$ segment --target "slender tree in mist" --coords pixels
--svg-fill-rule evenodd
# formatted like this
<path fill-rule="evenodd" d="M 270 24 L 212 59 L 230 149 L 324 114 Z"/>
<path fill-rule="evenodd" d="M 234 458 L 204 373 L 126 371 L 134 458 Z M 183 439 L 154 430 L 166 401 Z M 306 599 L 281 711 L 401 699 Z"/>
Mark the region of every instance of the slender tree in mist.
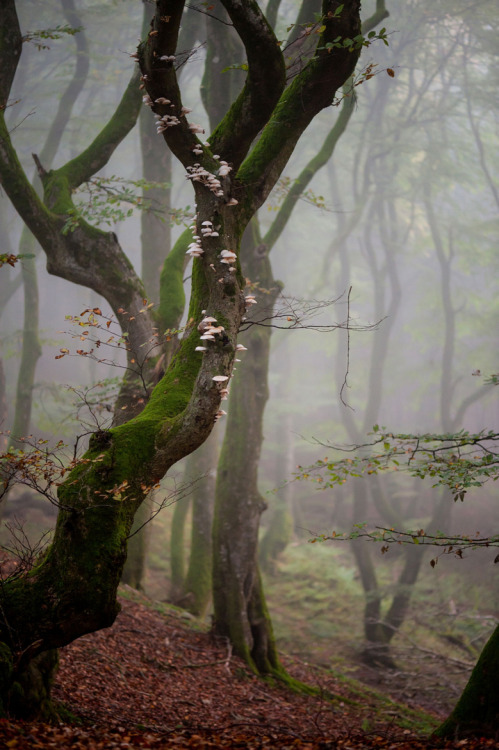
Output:
<path fill-rule="evenodd" d="M 42 352 L 39 336 L 39 299 L 36 260 L 40 250 L 36 240 L 26 224 L 22 230 L 19 246 L 19 254 L 25 256 L 21 264 L 24 298 L 24 321 L 21 356 L 18 377 L 14 418 L 11 431 L 10 444 L 17 445 L 20 438 L 26 437 L 30 431 L 34 382 L 37 362 Z M 50 167 L 58 150 L 64 133 L 72 114 L 73 107 L 81 93 L 87 79 L 89 68 L 88 46 L 85 33 L 82 29 L 79 33 L 74 34 L 76 58 L 73 74 L 61 98 L 53 121 L 40 154 L 40 162 L 46 166 Z M 72 0 L 61 0 L 61 13 L 71 29 L 81 28 L 82 24 Z M 35 175 L 35 185 L 39 191 L 40 186 L 37 175 Z"/>
<path fill-rule="evenodd" d="M 494 127 L 491 100 L 481 96 L 478 87 L 470 99 L 469 80 L 479 73 L 486 91 L 494 79 L 494 64 L 488 58 L 488 29 L 497 27 L 497 12 L 484 2 L 477 17 L 465 7 L 453 8 L 453 19 L 438 42 L 438 57 L 431 43 L 419 48 L 424 57 L 419 65 L 412 46 L 408 43 L 412 30 L 403 25 L 399 47 L 395 39 L 391 49 L 402 66 L 404 58 L 402 44 L 411 52 L 412 69 L 398 98 L 399 114 L 386 110 L 379 121 L 369 116 L 364 137 L 357 139 L 365 156 L 356 160 L 356 206 L 351 213 L 366 215 L 364 235 L 360 239 L 374 280 L 376 316 L 391 314 L 379 333 L 374 334 L 371 379 L 362 425 L 358 427 L 350 410 L 344 409 L 345 429 L 352 443 L 365 443 L 365 433 L 377 422 L 383 397 L 383 368 L 388 362 L 382 348 L 387 349 L 391 318 L 395 315 L 399 284 L 395 275 L 403 269 L 403 251 L 408 244 L 412 253 L 423 248 L 440 283 L 438 305 L 431 299 L 432 325 L 438 309 L 440 342 L 437 356 L 441 365 L 438 385 L 432 384 L 428 402 L 438 404 L 439 428 L 447 435 L 463 428 L 468 408 L 486 394 L 480 385 L 467 393 L 459 381 L 460 362 L 457 333 L 466 312 L 466 326 L 474 332 L 465 343 L 473 342 L 479 355 L 493 328 L 488 329 L 489 311 L 478 305 L 479 316 L 473 316 L 473 290 L 457 289 L 459 262 L 466 270 L 473 261 L 485 264 L 490 258 L 490 228 L 496 197 L 484 146 Z M 385 615 L 381 610 L 381 595 L 371 558 L 361 540 L 354 548 L 366 596 L 365 629 L 372 653 L 384 664 L 390 661 L 388 645 L 408 610 L 410 594 L 421 564 L 422 550 L 416 545 L 410 546 L 392 603 Z M 499 713 L 498 695 L 493 680 L 498 661 L 499 629 L 494 630 L 453 713 L 437 732 L 440 737 L 496 736 Z M 355 522 L 366 520 L 371 511 L 365 498 L 369 490 L 377 513 L 389 527 L 404 528 L 403 520 L 376 476 L 370 489 L 358 481 L 354 490 Z M 343 288 L 349 283 L 351 252 L 342 251 L 341 244 L 353 235 L 356 222 L 339 214 L 341 243 L 333 243 L 340 264 Z M 452 496 L 447 491 L 438 501 L 428 532 L 447 529 Z M 417 152 L 412 162 L 403 161 L 403 142 L 414 126 L 419 128 L 410 145 Z M 374 93 L 373 111 L 386 106 L 375 84 L 366 95 Z M 389 128 L 390 151 L 381 138 L 369 138 L 367 131 L 382 136 L 382 123 Z M 391 307 L 382 291 L 388 281 L 391 285 Z M 429 299 L 417 286 L 422 308 Z M 427 18 L 433 23 L 438 10 L 431 7 Z M 339 389 L 345 373 L 341 371 L 336 382 Z M 329 255 L 328 267 L 336 271 L 336 266 Z M 411 283 L 419 285 L 421 280 L 415 276 Z M 390 174 L 390 181 L 383 185 L 385 175 Z M 482 124 L 477 139 L 476 123 Z M 419 38 L 422 25 L 415 24 Z M 457 160 L 456 152 L 467 156 Z M 419 67 L 425 75 L 416 75 Z"/>
<path fill-rule="evenodd" d="M 460 77 L 457 71 L 463 63 L 463 22 L 456 10 L 456 22 L 443 47 L 425 46 L 421 59 L 415 57 L 411 39 L 414 28 L 424 28 L 424 18 L 411 28 L 407 23 L 392 42 L 390 54 L 402 67 L 407 53 L 414 71 L 421 69 L 419 80 L 411 69 L 406 80 L 402 75 L 393 87 L 384 77 L 378 77 L 364 93 L 369 106 L 360 133 L 356 138 L 357 154 L 352 178 L 353 210 L 346 212 L 344 183 L 340 191 L 336 181 L 337 169 L 333 172 L 333 193 L 338 212 L 338 230 L 323 268 L 323 278 L 328 282 L 331 269 L 337 274 L 339 262 L 338 291 L 351 285 L 352 249 L 355 244 L 360 245 L 374 299 L 372 315 L 377 320 L 384 319 L 380 329 L 372 335 L 366 402 L 359 417 L 347 406 L 341 408 L 341 417 L 349 442 L 359 445 L 365 442 L 365 435 L 381 419 L 390 350 L 401 302 L 405 247 L 415 243 L 421 228 L 421 199 L 424 195 L 423 210 L 434 222 L 428 222 L 427 235 L 433 238 L 433 251 L 442 270 L 441 299 L 443 314 L 440 381 L 439 385 L 441 426 L 444 431 L 458 429 L 467 410 L 473 402 L 485 395 L 485 388 L 459 399 L 454 386 L 456 313 L 450 298 L 450 275 L 451 251 L 447 254 L 436 244 L 446 220 L 444 211 L 438 212 L 439 200 L 430 186 L 446 187 L 449 179 L 455 178 L 457 172 L 450 158 L 446 162 L 444 146 L 450 139 L 456 107 L 465 108 L 462 93 L 452 91 Z M 353 541 L 352 548 L 365 594 L 364 628 L 367 645 L 365 655 L 370 662 L 394 666 L 388 647 L 407 615 L 413 585 L 419 574 L 423 551 L 417 547 L 405 549 L 405 561 L 393 590 L 393 599 L 386 612 L 381 611 L 385 594 L 379 584 L 370 548 L 362 542 Z M 365 520 L 375 511 L 387 526 L 406 527 L 401 512 L 390 498 L 391 489 L 381 477 L 374 477 L 368 486 L 354 482 L 352 515 L 355 523 Z M 420 135 L 411 140 L 412 148 L 428 155 L 427 161 L 438 175 L 424 177 L 426 168 L 414 173 L 408 164 L 404 142 L 418 127 Z M 437 502 L 427 529 L 447 528 L 453 502 L 446 492 Z M 342 387 L 344 378 L 345 342 L 341 340 L 337 355 L 336 392 L 348 393 Z M 426 95 L 431 91 L 435 104 L 429 119 Z M 440 153 L 434 149 L 435 138 L 442 140 Z M 357 224 L 362 216 L 361 231 Z M 466 177 L 462 175 L 464 189 Z"/>

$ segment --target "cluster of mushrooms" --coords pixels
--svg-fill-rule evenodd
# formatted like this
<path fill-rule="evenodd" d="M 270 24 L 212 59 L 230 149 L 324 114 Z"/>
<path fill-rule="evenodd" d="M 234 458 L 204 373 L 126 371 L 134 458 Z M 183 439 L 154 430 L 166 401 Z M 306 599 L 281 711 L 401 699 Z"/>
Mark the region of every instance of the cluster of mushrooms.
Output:
<path fill-rule="evenodd" d="M 208 350 L 204 343 L 217 340 L 225 330 L 223 326 L 217 325 L 217 321 L 214 317 L 206 315 L 206 311 L 203 311 L 204 317 L 198 325 L 198 330 L 200 333 L 200 339 L 204 345 L 196 346 L 195 351 L 204 353 Z M 215 375 L 212 379 L 218 386 L 222 386 L 219 391 L 221 396 L 222 401 L 227 400 L 229 392 L 228 387 L 229 376 L 223 375 Z M 226 412 L 220 408 L 215 417 L 215 421 L 218 421 L 221 417 L 226 415 Z M 248 350 L 243 344 L 236 344 L 236 352 L 240 352 Z M 236 358 L 234 362 L 240 362 L 241 360 Z M 232 368 L 234 373 L 236 368 Z"/>
<path fill-rule="evenodd" d="M 196 163 L 192 166 L 188 166 L 186 178 L 194 182 L 199 182 L 203 184 L 218 197 L 223 197 L 224 194 L 220 180 L 216 175 L 211 173 L 198 163 Z M 231 167 L 225 161 L 221 161 L 219 169 L 217 173 L 219 177 L 227 176 L 231 170 Z"/>
<path fill-rule="evenodd" d="M 226 161 L 220 159 L 220 155 L 213 155 L 213 159 L 219 161 L 219 167 L 216 174 L 212 174 L 198 163 L 187 167 L 187 178 L 193 182 L 200 182 L 218 197 L 223 197 L 224 193 L 220 179 L 228 176 L 232 169 Z M 195 351 L 204 353 L 208 350 L 205 344 L 212 341 L 216 341 L 224 332 L 223 326 L 218 326 L 215 317 L 205 315 L 207 311 L 203 311 L 204 317 L 198 325 L 201 340 L 203 344 L 196 347 Z M 188 246 L 187 254 L 194 258 L 203 256 L 202 237 L 219 237 L 218 227 L 214 227 L 212 221 L 206 220 L 201 223 L 201 235 L 193 234 L 193 242 Z M 179 125 L 180 121 L 176 115 L 163 115 L 155 114 L 157 134 L 161 134 L 170 127 Z M 229 266 L 229 272 L 236 272 L 237 254 L 231 250 L 223 249 L 219 256 L 221 263 Z M 212 379 L 220 389 L 221 400 L 227 400 L 229 392 L 228 387 L 229 376 L 223 375 L 215 375 Z M 142 99 L 145 105 L 151 107 L 155 104 L 175 106 L 165 97 L 160 97 L 153 101 L 149 95 L 145 94 Z M 197 143 L 192 150 L 195 155 L 203 155 L 203 146 L 209 147 L 209 141 L 202 144 Z M 187 125 L 192 133 L 204 133 L 202 126 L 191 123 Z M 257 304 L 254 294 L 250 294 L 245 297 L 246 306 Z M 227 414 L 224 410 L 220 408 L 215 417 L 215 422 Z M 163 56 L 159 59 L 168 62 L 174 62 L 175 56 Z M 247 351 L 246 347 L 241 344 L 236 344 L 236 352 Z M 234 206 L 239 203 L 235 198 L 231 198 L 225 205 Z M 193 110 L 182 106 L 180 115 L 186 115 Z M 130 56 L 137 60 L 139 55 L 134 54 Z M 197 226 L 191 225 L 191 230 L 195 231 Z M 146 80 L 148 76 L 142 76 L 142 80 Z M 235 362 L 242 361 L 236 358 Z"/>
<path fill-rule="evenodd" d="M 220 159 L 220 155 L 213 155 L 213 159 L 218 160 L 220 165 L 216 174 L 212 174 L 198 163 L 188 167 L 187 179 L 204 184 L 218 197 L 224 197 L 222 186 L 219 178 L 227 177 L 233 168 L 225 161 Z M 180 124 L 179 117 L 173 114 L 160 115 L 155 113 L 157 134 L 161 134 L 169 128 Z M 153 101 L 147 92 L 142 98 L 145 105 L 152 108 L 155 104 L 175 106 L 170 100 L 164 97 L 159 97 Z M 191 151 L 196 155 L 203 155 L 203 146 L 209 147 L 209 141 L 201 143 L 196 143 Z M 194 123 L 188 123 L 189 130 L 193 133 L 205 133 L 204 127 Z M 179 116 L 184 116 L 193 111 L 189 108 L 182 106 Z M 163 56 L 159 59 L 171 62 L 175 61 L 175 56 Z M 225 204 L 230 206 L 237 205 L 238 201 L 233 197 Z M 138 61 L 138 55 L 135 53 L 129 56 Z M 144 75 L 140 77 L 143 82 L 147 80 L 148 76 Z M 142 89 L 145 83 L 140 83 Z"/>

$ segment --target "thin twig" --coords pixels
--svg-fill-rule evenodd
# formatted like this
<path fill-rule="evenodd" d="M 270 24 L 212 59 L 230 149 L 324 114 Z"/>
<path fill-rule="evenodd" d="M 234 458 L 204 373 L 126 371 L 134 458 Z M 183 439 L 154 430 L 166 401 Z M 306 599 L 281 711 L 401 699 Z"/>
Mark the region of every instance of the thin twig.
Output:
<path fill-rule="evenodd" d="M 345 407 L 349 408 L 353 411 L 356 411 L 343 399 L 343 392 L 345 388 L 349 388 L 348 384 L 347 379 L 349 373 L 350 357 L 350 299 L 352 288 L 350 285 L 348 292 L 347 299 L 347 323 L 346 327 L 347 335 L 347 340 L 346 369 L 343 383 L 341 387 L 339 396 L 342 403 Z"/>

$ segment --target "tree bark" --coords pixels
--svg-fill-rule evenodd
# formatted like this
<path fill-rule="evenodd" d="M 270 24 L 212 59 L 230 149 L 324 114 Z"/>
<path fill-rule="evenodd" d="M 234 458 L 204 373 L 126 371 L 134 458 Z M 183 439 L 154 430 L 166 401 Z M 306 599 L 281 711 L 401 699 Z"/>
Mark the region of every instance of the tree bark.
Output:
<path fill-rule="evenodd" d="M 497 729 L 499 725 L 499 693 L 497 681 L 497 675 L 499 671 L 499 628 L 497 626 L 484 648 L 479 659 L 457 704 L 451 714 L 435 733 L 435 737 L 446 738 L 454 740 L 469 737 L 484 737 L 497 738 Z"/>
<path fill-rule="evenodd" d="M 215 626 L 217 632 L 231 639 L 236 652 L 258 672 L 265 673 L 280 669 L 269 616 L 266 607 L 258 568 L 257 551 L 260 517 L 266 505 L 258 490 L 258 467 L 263 437 L 262 428 L 264 410 L 268 395 L 268 368 L 271 328 L 254 325 L 241 339 L 248 350 L 240 355 L 243 360 L 231 390 L 227 427 L 218 467 L 216 487 L 214 532 L 213 587 Z M 258 294 L 258 306 L 264 306 L 266 315 L 272 315 L 273 305 L 281 289 L 273 280 L 266 246 L 261 245 L 258 231 L 245 236 L 243 255 L 245 271 L 265 292 Z"/>
<path fill-rule="evenodd" d="M 123 571 L 122 582 L 140 591 L 143 591 L 143 579 L 145 574 L 147 553 L 149 544 L 151 507 L 151 501 L 153 492 L 151 496 L 144 500 L 136 512 L 127 545 L 127 556 Z"/>
<path fill-rule="evenodd" d="M 188 569 L 183 586 L 183 595 L 181 604 L 193 614 L 201 617 L 205 615 L 211 599 L 212 585 L 212 529 L 213 521 L 217 462 L 218 456 L 218 436 L 215 430 L 199 450 L 189 456 L 186 474 L 188 479 L 194 482 L 192 490 L 192 510 L 191 543 Z"/>
<path fill-rule="evenodd" d="M 38 332 L 39 299 L 36 262 L 36 257 L 22 259 L 22 268 L 24 295 L 24 318 L 22 352 L 17 383 L 15 414 L 11 434 L 10 444 L 19 447 L 20 439 L 29 436 L 32 408 L 34 382 L 37 363 L 42 353 Z M 35 255 L 33 252 L 35 244 L 34 238 L 25 227 L 22 233 L 22 241 L 21 252 Z"/>
<path fill-rule="evenodd" d="M 170 560 L 171 580 L 170 585 L 169 598 L 173 603 L 177 604 L 183 595 L 183 586 L 185 578 L 185 526 L 190 506 L 190 496 L 182 498 L 175 506 L 171 525 L 170 554 Z"/>
<path fill-rule="evenodd" d="M 259 545 L 259 560 L 261 568 L 265 573 L 276 574 L 278 559 L 293 537 L 292 483 L 288 481 L 279 491 L 273 505 L 271 519 Z M 280 445 L 280 451 L 276 465 L 275 481 L 278 486 L 284 479 L 288 480 L 292 475 L 295 466 L 293 444 L 292 414 L 288 413 L 283 415 L 279 426 L 278 441 Z"/>

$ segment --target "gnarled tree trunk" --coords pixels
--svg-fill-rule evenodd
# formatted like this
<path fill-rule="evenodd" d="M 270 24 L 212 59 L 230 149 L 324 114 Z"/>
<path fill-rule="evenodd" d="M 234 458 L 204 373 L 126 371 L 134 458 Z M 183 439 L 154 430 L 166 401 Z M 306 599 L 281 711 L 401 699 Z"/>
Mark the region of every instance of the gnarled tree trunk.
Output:
<path fill-rule="evenodd" d="M 245 86 L 205 146 L 196 136 L 197 128 L 186 121 L 174 64 L 179 30 L 185 3 L 181 0 L 158 0 L 152 31 L 138 50 L 148 101 L 163 123 L 174 115 L 175 123 L 160 129 L 169 147 L 191 175 L 199 163 L 204 177 L 193 181 L 196 199 L 196 233 L 200 239 L 193 266 L 189 324 L 179 349 L 142 411 L 127 422 L 93 435 L 87 452 L 58 489 L 60 508 L 54 539 L 44 558 L 23 578 L 5 582 L 1 591 L 0 641 L 5 645 L 1 650 L 0 673 L 4 676 L 0 697 L 4 710 L 21 690 L 36 657 L 113 622 L 117 612 L 116 593 L 126 555 L 126 543 L 136 511 L 151 488 L 173 464 L 199 446 L 211 433 L 222 395 L 216 378 L 231 378 L 237 336 L 247 304 L 242 291 L 245 282 L 237 259 L 243 231 L 271 190 L 305 128 L 319 111 L 331 104 L 337 90 L 354 70 L 360 49 L 326 46 L 339 36 L 351 39 L 360 34 L 359 0 L 339 4 L 334 0 L 323 0 L 323 20 L 316 53 L 286 89 L 285 64 L 278 42 L 255 1 L 223 0 L 223 4 L 244 45 L 249 65 Z M 107 298 L 130 339 L 130 366 L 138 356 L 143 365 L 152 354 L 142 349 L 153 333 L 152 319 L 143 310 L 144 289 L 114 237 L 80 222 L 72 235 L 60 233 L 71 205 L 71 191 L 87 179 L 106 161 L 119 138 L 110 146 L 101 136 L 85 152 L 59 170 L 47 173 L 39 164 L 46 205 L 26 183 L 0 109 L 0 175 L 7 194 L 46 251 L 49 269 L 68 279 L 89 286 Z M 241 584 L 244 595 L 250 590 L 248 613 L 254 640 L 251 657 L 256 665 L 276 665 L 276 657 L 267 625 L 268 619 L 256 570 Z M 5 105 L 20 54 L 21 37 L 13 0 L 5 0 L 0 42 L 5 56 L 0 71 L 0 105 Z M 135 96 L 126 95 L 107 129 L 127 133 L 138 112 Z M 210 341 L 204 353 L 197 351 L 203 309 L 223 327 L 223 335 Z M 259 496 L 253 496 L 250 522 L 255 525 L 262 505 Z M 232 165 L 233 178 L 221 172 L 217 156 Z M 254 560 L 256 552 L 252 540 L 243 550 Z M 222 262 L 228 248 L 235 254 L 234 263 Z M 205 221 L 218 230 L 205 236 Z M 267 345 L 256 336 L 256 347 Z M 230 470 L 230 456 L 226 449 L 225 459 Z M 136 94 L 136 77 L 130 85 Z"/>

